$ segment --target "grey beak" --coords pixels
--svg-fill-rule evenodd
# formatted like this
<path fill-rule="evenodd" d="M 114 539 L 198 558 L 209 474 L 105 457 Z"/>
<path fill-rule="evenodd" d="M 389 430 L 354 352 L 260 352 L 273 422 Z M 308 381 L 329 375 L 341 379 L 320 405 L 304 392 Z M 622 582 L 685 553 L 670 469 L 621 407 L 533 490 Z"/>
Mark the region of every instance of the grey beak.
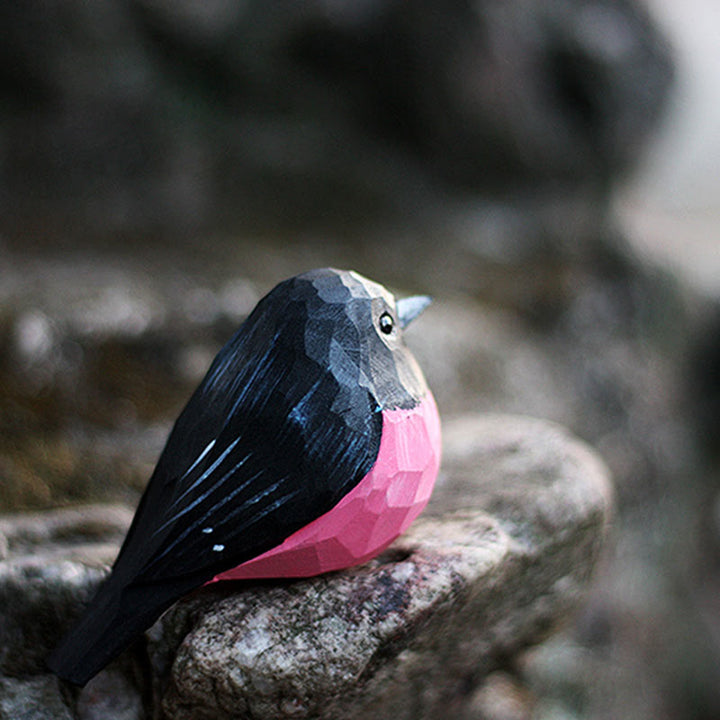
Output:
<path fill-rule="evenodd" d="M 401 328 L 405 329 L 411 321 L 421 314 L 424 309 L 431 304 L 433 298 L 423 295 L 399 299 L 396 303 L 397 312 Z"/>

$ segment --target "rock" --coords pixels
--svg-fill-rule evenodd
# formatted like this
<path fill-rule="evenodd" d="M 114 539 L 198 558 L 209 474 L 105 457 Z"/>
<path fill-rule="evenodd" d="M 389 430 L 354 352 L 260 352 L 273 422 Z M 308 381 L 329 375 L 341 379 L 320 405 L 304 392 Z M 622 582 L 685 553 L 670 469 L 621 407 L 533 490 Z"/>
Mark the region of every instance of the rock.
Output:
<path fill-rule="evenodd" d="M 221 274 L 204 265 L 191 276 L 156 263 L 142 251 L 134 258 L 107 256 L 101 261 L 72 257 L 63 260 L 0 251 L 0 319 L 0 410 L 0 507 L 4 510 L 126 498 L 142 489 L 164 444 L 169 426 L 223 342 L 227 340 L 260 294 L 302 264 L 324 264 L 323 255 L 294 255 L 290 249 L 224 247 L 241 259 L 238 266 L 266 265 L 264 278 L 251 283 L 225 261 Z M 553 290 L 558 317 L 551 326 L 455 293 L 465 281 L 454 277 L 446 265 L 462 261 L 452 251 L 444 265 L 438 258 L 434 267 L 416 251 L 412 265 L 426 272 L 412 281 L 401 274 L 408 263 L 387 248 L 367 274 L 385 279 L 389 265 L 400 269 L 393 282 L 404 292 L 438 292 L 437 299 L 417 326 L 410 326 L 407 337 L 445 414 L 484 411 L 529 414 L 562 423 L 603 451 L 624 496 L 645 500 L 647 486 L 658 484 L 655 475 L 687 467 L 683 418 L 672 404 L 678 393 L 674 367 L 661 349 L 646 340 L 644 323 L 656 325 L 673 316 L 673 300 L 651 290 L 638 268 L 616 277 L 597 277 L 582 270 L 574 281 L 562 272 L 573 291 Z M 26 354 L 20 340 L 33 319 L 50 329 L 48 354 Z M 124 285 L 147 324 L 113 322 L 124 313 L 111 310 L 107 297 L 117 297 Z M 353 252 L 350 248 L 337 264 L 351 266 Z M 531 292 L 523 302 L 535 306 L 540 304 Z M 640 285 L 652 297 L 638 301 Z M 190 298 L 200 298 L 194 314 Z M 528 290 L 523 281 L 511 285 Z"/>
<path fill-rule="evenodd" d="M 497 671 L 490 674 L 481 685 L 473 694 L 467 708 L 461 717 L 461 720 L 530 720 L 538 715 L 534 714 L 536 702 L 531 693 L 519 684 L 515 678 L 503 671 Z"/>
<path fill-rule="evenodd" d="M 0 620 L 0 672 L 13 676 L 41 672 L 44 668 L 44 658 L 57 642 L 61 628 L 66 627 L 90 598 L 117 549 L 115 545 L 75 547 L 72 551 L 51 549 L 31 557 L 10 558 L 0 563 Z"/>
<path fill-rule="evenodd" d="M 417 718 L 447 717 L 448 708 L 464 708 L 468 693 L 489 671 L 527 645 L 541 640 L 582 600 L 603 542 L 612 500 L 606 469 L 592 452 L 557 426 L 520 417 L 475 415 L 446 421 L 444 470 L 428 510 L 383 556 L 361 567 L 301 582 L 229 583 L 204 588 L 178 603 L 149 631 L 147 652 L 141 643 L 101 673 L 78 695 L 62 694 L 56 687 L 48 703 L 66 702 L 82 717 L 131 718 L 163 709 L 166 718 L 398 717 Z M 8 541 L 8 555 L 0 564 L 0 625 L 4 630 L 0 670 L 7 676 L 28 678 L 42 688 L 50 687 L 41 658 L 58 639 L 102 577 L 118 545 L 102 541 L 115 537 L 129 515 L 117 509 L 54 513 L 35 518 L 5 518 L 1 526 Z M 2 701 L 15 696 L 18 681 L 7 680 Z M 107 535 L 96 531 L 105 516 Z M 89 526 L 97 541 L 87 544 Z M 155 693 L 144 686 L 151 679 Z"/>
<path fill-rule="evenodd" d="M 445 3 L 435 0 L 410 6 L 391 0 L 345 4 L 306 1 L 280 7 L 255 0 L 244 3 L 148 0 L 114 0 L 96 8 L 76 0 L 0 8 L 0 23 L 6 30 L 0 125 L 4 150 L 0 167 L 0 198 L 4 220 L 69 222 L 76 230 L 142 232 L 195 228 L 233 217 L 245 223 L 253 216 L 273 228 L 280 219 L 313 224 L 335 223 L 348 227 L 394 208 L 407 218 L 468 189 L 490 198 L 542 189 L 554 197 L 604 192 L 607 182 L 635 160 L 662 107 L 672 73 L 669 52 L 640 1 L 628 0 Z"/>
<path fill-rule="evenodd" d="M 71 710 L 63 701 L 58 688 L 58 680 L 52 676 L 45 675 L 24 679 L 7 678 L 0 676 L 0 720 L 74 720 L 74 716 Z"/>
<path fill-rule="evenodd" d="M 694 411 L 692 419 L 698 438 L 708 456 L 716 462 L 720 462 L 720 431 L 717 420 L 720 415 L 720 293 L 716 301 L 705 308 L 700 326 L 694 336 L 688 351 L 685 382 Z M 714 487 L 718 486 L 715 478 L 711 477 L 708 482 Z"/>
<path fill-rule="evenodd" d="M 0 517 L 0 537 L 5 538 L 6 558 L 0 561 L 0 673 L 10 676 L 18 676 L 45 671 L 44 658 L 57 642 L 61 628 L 66 626 L 89 598 L 115 556 L 118 543 L 130 522 L 131 514 L 127 509 L 114 506 L 96 506 L 30 515 Z"/>
<path fill-rule="evenodd" d="M 130 672 L 127 667 L 123 668 L 121 663 L 116 662 L 102 673 L 91 680 L 77 695 L 75 706 L 78 720 L 145 720 L 149 717 L 145 712 L 142 692 L 138 686 L 143 684 L 137 682 L 136 673 Z"/>
<path fill-rule="evenodd" d="M 51 675 L 38 675 L 28 678 L 17 679 L 0 676 L 0 720 L 146 720 L 141 697 L 124 676 L 114 672 L 105 672 L 98 682 L 93 681 L 79 693 L 74 693 L 60 687 L 58 679 Z"/>
<path fill-rule="evenodd" d="M 136 492 L 145 485 L 165 440 L 170 421 L 204 374 L 220 344 L 226 341 L 258 299 L 251 283 L 229 275 L 210 287 L 207 278 L 197 278 L 191 283 L 182 272 L 153 271 L 143 262 L 103 262 L 86 258 L 43 259 L 14 256 L 0 248 L 0 495 L 0 511 L 96 501 L 116 501 L 128 486 Z"/>
<path fill-rule="evenodd" d="M 57 643 L 63 631 L 81 610 L 105 575 L 132 518 L 132 513 L 127 507 L 116 505 L 94 505 L 47 512 L 0 517 L 0 539 L 4 539 L 6 554 L 0 561 L 0 719 L 76 718 L 80 720 L 140 720 L 142 716 L 142 700 L 132 673 L 121 663 L 116 663 L 73 698 L 59 686 L 57 678 L 47 674 L 44 659 Z M 68 708 L 76 706 L 75 714 Z"/>
<path fill-rule="evenodd" d="M 151 647 L 151 658 L 159 673 L 163 706 L 169 718 L 294 717 L 333 718 L 446 718 L 449 708 L 461 707 L 467 689 L 505 657 L 542 638 L 580 601 L 601 547 L 611 502 L 606 472 L 594 455 L 559 429 L 537 421 L 506 417 L 467 417 L 446 426 L 445 476 L 427 513 L 386 554 L 366 566 L 307 582 L 248 589 L 241 587 L 201 592 L 177 605 L 162 620 L 163 631 Z"/>
<path fill-rule="evenodd" d="M 30 555 L 39 547 L 51 544 L 62 544 L 69 539 L 73 542 L 97 543 L 103 541 L 115 541 L 123 536 L 132 518 L 132 513 L 127 507 L 119 505 L 99 505 L 95 506 L 79 506 L 55 511 L 51 513 L 29 513 L 20 515 L 0 516 L 0 537 L 4 537 L 5 551 L 6 555 L 12 552 L 16 556 L 22 553 Z"/>

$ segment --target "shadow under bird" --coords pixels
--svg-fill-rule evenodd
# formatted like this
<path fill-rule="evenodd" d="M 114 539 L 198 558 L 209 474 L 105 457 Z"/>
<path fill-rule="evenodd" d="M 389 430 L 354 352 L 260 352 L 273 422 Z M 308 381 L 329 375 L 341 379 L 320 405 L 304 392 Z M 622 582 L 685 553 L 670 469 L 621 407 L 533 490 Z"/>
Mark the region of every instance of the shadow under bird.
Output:
<path fill-rule="evenodd" d="M 111 572 L 78 621 L 47 660 L 50 669 L 65 680 L 82 686 L 185 594 L 209 582 L 226 579 L 306 577 L 362 563 L 378 554 L 409 526 L 429 500 L 440 460 L 440 428 L 436 405 L 416 361 L 404 343 L 401 331 L 431 302 L 425 295 L 396 300 L 384 287 L 353 272 L 320 268 L 283 281 L 263 298 L 216 358 L 174 425 Z"/>

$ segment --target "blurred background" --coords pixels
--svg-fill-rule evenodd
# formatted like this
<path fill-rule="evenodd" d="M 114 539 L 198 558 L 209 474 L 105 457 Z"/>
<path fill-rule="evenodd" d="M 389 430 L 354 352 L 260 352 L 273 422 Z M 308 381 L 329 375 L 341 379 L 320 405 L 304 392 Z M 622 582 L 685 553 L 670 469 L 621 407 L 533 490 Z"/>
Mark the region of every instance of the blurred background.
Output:
<path fill-rule="evenodd" d="M 598 449 L 615 474 L 618 506 L 608 550 L 585 609 L 548 642 L 501 667 L 478 696 L 472 720 L 720 718 L 720 254 L 716 243 L 720 216 L 720 9 L 714 0 L 416 0 L 304 0 L 265 2 L 258 0 L 29 0 L 0 7 L 0 513 L 100 500 L 137 501 L 175 416 L 219 348 L 261 295 L 281 279 L 318 265 L 350 267 L 401 292 L 431 292 L 437 301 L 409 336 L 444 414 L 495 411 L 535 415 L 563 423 Z"/>

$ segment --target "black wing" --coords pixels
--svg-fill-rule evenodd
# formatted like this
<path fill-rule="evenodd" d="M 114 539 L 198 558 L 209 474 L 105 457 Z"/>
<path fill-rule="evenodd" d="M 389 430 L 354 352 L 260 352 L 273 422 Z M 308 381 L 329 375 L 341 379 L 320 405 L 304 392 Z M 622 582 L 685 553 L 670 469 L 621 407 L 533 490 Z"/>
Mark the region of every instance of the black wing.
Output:
<path fill-rule="evenodd" d="M 352 355 L 339 353 L 335 347 L 332 365 L 311 359 L 303 349 L 304 324 L 294 308 L 283 315 L 268 343 L 267 327 L 247 323 L 221 352 L 176 423 L 144 495 L 111 574 L 81 620 L 49 660 L 50 667 L 62 677 L 82 685 L 180 596 L 217 575 L 280 544 L 285 538 L 332 508 L 373 466 L 379 449 L 382 421 L 374 396 L 360 381 Z"/>
<path fill-rule="evenodd" d="M 352 429 L 330 408 L 337 389 L 331 375 L 317 380 L 301 398 L 264 396 L 261 402 L 271 405 L 244 413 L 242 404 L 226 420 L 216 437 L 209 439 L 183 474 L 168 475 L 167 460 L 160 463 L 114 570 L 132 582 L 148 584 L 196 575 L 207 579 L 279 545 L 285 538 L 332 508 L 371 469 L 377 456 L 382 426 L 382 414 L 374 412 L 375 401 L 366 390 L 360 396 L 367 420 L 365 433 Z M 174 443 L 169 443 L 165 454 L 172 453 Z"/>

